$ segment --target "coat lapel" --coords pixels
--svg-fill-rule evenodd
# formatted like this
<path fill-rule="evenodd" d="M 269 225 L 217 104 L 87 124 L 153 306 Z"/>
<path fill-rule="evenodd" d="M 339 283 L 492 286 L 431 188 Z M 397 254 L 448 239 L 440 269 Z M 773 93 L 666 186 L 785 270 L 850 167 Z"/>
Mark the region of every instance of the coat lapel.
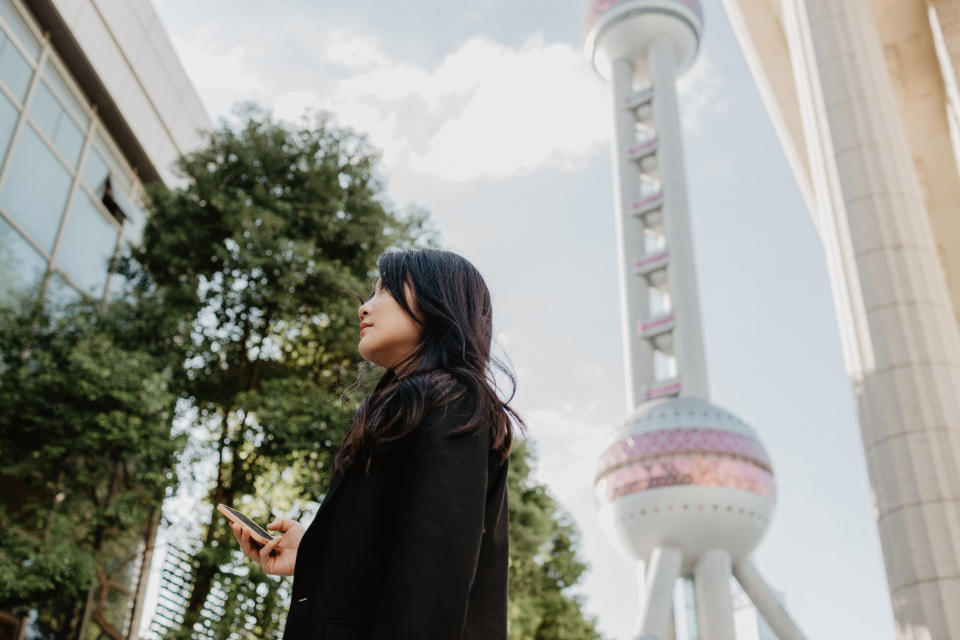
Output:
<path fill-rule="evenodd" d="M 329 518 L 329 511 L 334 501 L 333 499 L 342 485 L 342 475 L 336 474 L 332 481 L 329 489 L 321 503 L 311 523 L 308 528 L 308 531 L 317 527 L 322 527 L 322 523 Z"/>
<path fill-rule="evenodd" d="M 340 487 L 342 480 L 342 476 L 338 474 L 332 479 L 331 485 L 318 510 L 318 513 L 324 509 L 331 501 L 332 497 Z"/>
<path fill-rule="evenodd" d="M 333 504 L 342 484 L 342 477 L 338 474 L 333 479 L 329 489 L 301 541 L 298 553 L 298 561 L 295 568 L 293 594 L 298 597 L 309 591 L 317 578 L 313 558 L 319 547 L 326 533 L 326 526 L 331 516 Z"/>

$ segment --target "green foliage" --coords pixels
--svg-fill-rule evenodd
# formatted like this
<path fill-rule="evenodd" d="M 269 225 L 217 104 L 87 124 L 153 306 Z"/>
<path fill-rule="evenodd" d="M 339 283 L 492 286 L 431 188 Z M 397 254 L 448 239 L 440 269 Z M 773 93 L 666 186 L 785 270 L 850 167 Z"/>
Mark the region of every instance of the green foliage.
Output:
<path fill-rule="evenodd" d="M 373 170 L 377 156 L 361 137 L 331 125 L 326 116 L 318 116 L 310 126 L 295 128 L 273 122 L 269 116 L 249 106 L 245 124 L 237 131 L 225 124 L 210 136 L 206 147 L 180 160 L 179 169 L 186 185 L 172 190 L 156 183 L 149 188 L 151 216 L 142 249 L 133 256 L 146 272 L 129 274 L 134 281 L 153 285 L 192 322 L 182 392 L 199 411 L 196 426 L 208 432 L 222 464 L 216 500 L 251 493 L 255 480 L 276 462 L 304 456 L 312 468 L 321 468 L 340 438 L 345 410 L 337 400 L 357 370 L 356 334 L 358 295 L 368 292 L 375 258 L 389 246 L 407 244 L 420 229 L 421 218 L 403 220 L 390 213 L 380 199 L 382 190 Z M 303 499 L 315 498 L 321 477 L 304 485 Z"/>
<path fill-rule="evenodd" d="M 510 542 L 509 608 L 510 640 L 583 640 L 600 638 L 593 619 L 583 617 L 581 596 L 569 594 L 569 588 L 578 582 L 586 567 L 576 556 L 577 533 L 574 524 L 549 494 L 545 486 L 530 481 L 532 453 L 525 441 L 518 441 L 511 452 L 509 476 Z"/>
<path fill-rule="evenodd" d="M 177 391 L 192 406 L 191 445 L 196 457 L 216 465 L 204 505 L 210 516 L 195 557 L 198 561 L 183 631 L 172 633 L 189 635 L 211 604 L 209 597 L 248 562 L 239 554 L 230 529 L 215 508 L 217 503 L 233 504 L 261 521 L 271 520 L 271 505 L 290 505 L 284 515 L 302 516 L 326 489 L 329 469 L 358 399 L 369 390 L 372 379 L 353 384 L 361 364 L 357 348 L 357 307 L 373 286 L 376 259 L 386 248 L 432 243 L 423 211 L 413 210 L 402 218 L 388 208 L 376 170 L 378 155 L 361 136 L 332 125 L 327 115 L 319 114 L 298 125 L 281 124 L 251 105 L 242 112 L 243 123 L 235 128 L 225 123 L 208 135 L 207 145 L 178 162 L 182 185 L 174 190 L 157 183 L 148 188 L 150 218 L 143 245 L 119 266 L 134 290 L 162 294 L 171 314 L 188 320 L 189 330 L 183 334 L 185 365 Z"/>
<path fill-rule="evenodd" d="M 21 615 L 34 608 L 39 611 L 38 630 L 55 638 L 72 635 L 90 587 L 101 576 L 123 585 L 130 578 L 129 565 L 152 512 L 160 506 L 165 490 L 177 487 L 172 468 L 183 439 L 169 436 L 177 398 L 170 388 L 172 373 L 163 337 L 151 315 L 125 299 L 99 309 L 84 301 L 61 309 L 46 309 L 25 299 L 0 307 L 0 453 L 0 568 L 0 608 Z M 131 333 L 152 333 L 153 341 L 140 343 Z"/>

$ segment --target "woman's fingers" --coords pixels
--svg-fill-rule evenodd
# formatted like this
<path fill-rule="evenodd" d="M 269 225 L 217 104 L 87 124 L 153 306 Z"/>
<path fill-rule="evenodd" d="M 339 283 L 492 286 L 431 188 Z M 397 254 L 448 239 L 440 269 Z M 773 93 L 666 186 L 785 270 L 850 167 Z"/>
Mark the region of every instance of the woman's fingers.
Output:
<path fill-rule="evenodd" d="M 242 537 L 243 527 L 235 523 L 230 524 L 231 529 L 241 548 L 246 556 L 246 551 L 244 547 L 244 542 Z"/>
<path fill-rule="evenodd" d="M 242 550 L 245 556 L 255 561 L 259 561 L 259 557 L 249 537 L 250 531 L 247 527 L 241 525 L 237 525 L 240 529 L 240 535 L 239 539 Z"/>
<path fill-rule="evenodd" d="M 267 525 L 267 529 L 272 530 L 279 530 L 286 531 L 290 529 L 296 521 L 285 519 L 278 519 L 280 518 L 274 520 L 274 521 Z"/>
<path fill-rule="evenodd" d="M 246 548 L 247 544 L 244 538 L 244 526 L 236 524 L 231 524 L 231 528 L 233 529 L 241 548 L 245 555 L 247 555 L 247 550 Z"/>
<path fill-rule="evenodd" d="M 258 563 L 267 572 L 277 572 L 281 575 L 291 575 L 292 569 L 287 570 L 279 564 L 281 552 L 284 554 L 283 565 L 289 564 L 296 553 L 295 548 L 303 531 L 297 532 L 304 527 L 294 520 L 278 519 L 269 524 L 266 528 L 274 530 L 279 529 L 288 532 L 274 537 L 268 543 L 263 544 L 251 538 L 251 529 L 239 523 L 231 522 L 230 526 L 245 556 Z M 281 550 L 277 548 L 283 538 L 287 543 Z M 293 548 L 288 548 L 289 543 L 293 543 Z"/>
<path fill-rule="evenodd" d="M 258 563 L 265 572 L 278 575 L 293 575 L 299 541 L 303 534 L 304 528 L 296 521 L 279 519 L 268 525 L 269 529 L 284 529 L 285 533 L 275 536 L 268 542 L 263 544 L 251 538 L 251 529 L 239 523 L 230 523 L 231 528 L 245 556 Z"/>
<path fill-rule="evenodd" d="M 283 536 L 276 536 L 259 550 L 259 562 L 263 565 L 269 560 L 274 549 L 279 543 L 282 537 Z"/>

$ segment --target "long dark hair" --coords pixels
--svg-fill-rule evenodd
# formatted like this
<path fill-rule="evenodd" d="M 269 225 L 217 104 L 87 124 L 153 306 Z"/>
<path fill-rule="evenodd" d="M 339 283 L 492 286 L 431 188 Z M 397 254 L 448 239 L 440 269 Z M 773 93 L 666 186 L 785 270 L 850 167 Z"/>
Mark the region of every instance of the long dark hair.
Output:
<path fill-rule="evenodd" d="M 488 428 L 491 433 L 491 448 L 500 461 L 507 460 L 513 440 L 511 416 L 515 419 L 522 433 L 526 434 L 524 421 L 509 405 L 516 391 L 516 379 L 512 371 L 491 353 L 493 333 L 491 296 L 481 274 L 467 259 L 453 252 L 436 249 L 416 248 L 384 252 L 377 260 L 382 285 L 402 307 L 423 329 L 419 343 L 404 359 L 385 372 L 355 412 L 351 426 L 334 460 L 334 472 L 343 475 L 354 463 L 363 462 L 368 473 L 373 452 L 381 446 L 394 443 L 409 435 L 432 407 L 449 403 L 465 392 L 473 397 L 474 414 L 456 433 Z M 506 401 L 499 398 L 495 370 L 502 372 L 510 380 L 511 392 Z M 411 288 L 420 314 L 419 319 L 406 302 L 404 282 Z"/>

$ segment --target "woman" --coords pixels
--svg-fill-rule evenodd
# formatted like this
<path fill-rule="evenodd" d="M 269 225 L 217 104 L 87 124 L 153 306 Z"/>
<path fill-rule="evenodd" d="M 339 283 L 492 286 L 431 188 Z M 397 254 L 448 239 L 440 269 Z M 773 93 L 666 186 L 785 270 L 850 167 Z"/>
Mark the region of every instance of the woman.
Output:
<path fill-rule="evenodd" d="M 523 429 L 523 420 L 497 394 L 489 376 L 492 364 L 514 381 L 512 374 L 491 355 L 492 311 L 489 290 L 472 263 L 452 252 L 429 249 L 384 252 L 377 263 L 380 276 L 372 296 L 359 307 L 361 357 L 386 369 L 371 394 L 361 403 L 335 459 L 332 484 L 309 528 L 290 520 L 276 520 L 267 527 L 285 532 L 258 551 L 251 546 L 247 527 L 231 524 L 245 554 L 269 573 L 294 576 L 291 603 L 283 639 L 458 639 L 495 640 L 507 637 L 508 512 L 507 503 L 507 467 L 512 438 L 511 414 Z"/>

